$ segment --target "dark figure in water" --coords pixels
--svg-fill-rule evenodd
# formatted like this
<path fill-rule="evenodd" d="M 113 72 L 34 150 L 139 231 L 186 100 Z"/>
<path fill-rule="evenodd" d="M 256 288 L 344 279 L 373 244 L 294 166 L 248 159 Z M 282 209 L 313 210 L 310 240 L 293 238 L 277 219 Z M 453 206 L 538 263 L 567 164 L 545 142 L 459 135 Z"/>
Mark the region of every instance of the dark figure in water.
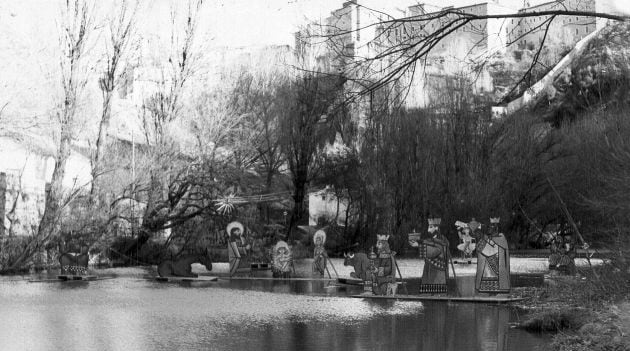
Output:
<path fill-rule="evenodd" d="M 369 260 L 366 254 L 361 252 L 356 252 L 350 251 L 348 254 L 344 253 L 344 266 L 353 266 L 355 271 L 350 273 L 351 277 L 365 281 L 368 280 L 368 271 L 370 264 Z"/>
<path fill-rule="evenodd" d="M 83 275 L 87 274 L 89 260 L 88 247 L 86 246 L 82 246 L 77 250 L 73 250 L 71 244 L 67 250 L 63 242 L 60 246 L 60 251 L 62 252 L 59 257 L 59 259 L 61 270 L 61 274 Z"/>
<path fill-rule="evenodd" d="M 185 255 L 175 259 L 171 259 L 163 261 L 158 265 L 157 270 L 160 277 L 167 277 L 171 276 L 182 277 L 198 277 L 198 274 L 192 272 L 191 264 L 195 263 L 199 263 L 205 266 L 208 271 L 212 270 L 212 263 L 210 254 L 208 250 L 195 254 Z"/>

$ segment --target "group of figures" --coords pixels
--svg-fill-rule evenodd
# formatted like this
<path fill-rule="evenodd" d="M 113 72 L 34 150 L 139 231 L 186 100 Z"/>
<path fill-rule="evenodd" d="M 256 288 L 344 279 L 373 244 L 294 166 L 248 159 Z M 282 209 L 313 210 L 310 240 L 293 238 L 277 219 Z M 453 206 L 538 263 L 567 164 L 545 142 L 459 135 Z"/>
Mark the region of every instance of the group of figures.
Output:
<path fill-rule="evenodd" d="M 461 241 L 457 248 L 464 252 L 465 257 L 471 257 L 473 251 L 477 251 L 477 266 L 475 284 L 475 290 L 480 293 L 510 293 L 510 277 L 509 250 L 506 238 L 498 229 L 500 218 L 491 218 L 488 231 L 481 230 L 481 224 L 474 220 L 468 223 L 457 221 L 456 225 L 459 229 L 458 233 Z M 419 248 L 420 258 L 424 259 L 424 267 L 420 289 L 420 293 L 448 293 L 449 262 L 452 266 L 449 248 L 449 240 L 441 234 L 439 229 L 441 222 L 441 218 L 429 218 L 428 223 L 428 230 L 430 237 L 420 241 L 417 233 L 409 234 L 409 245 Z"/>
<path fill-rule="evenodd" d="M 477 250 L 477 267 L 475 281 L 475 290 L 479 293 L 497 294 L 510 292 L 510 275 L 509 250 L 506 238 L 498 229 L 499 218 L 491 218 L 488 231 L 481 231 L 481 224 L 473 220 L 469 223 L 457 221 L 456 225 L 462 230 L 460 238 L 469 239 L 462 242 L 460 249 L 468 250 L 467 254 L 472 255 L 472 251 Z M 419 294 L 435 294 L 448 293 L 449 265 L 453 267 L 450 255 L 448 239 L 440 232 L 441 218 L 429 218 L 428 223 L 428 229 L 429 237 L 422 239 L 421 233 L 410 233 L 407 238 L 410 245 L 418 249 L 420 257 L 424 262 Z M 344 265 L 353 265 L 355 272 L 351 273 L 352 277 L 364 280 L 364 285 L 372 287 L 371 292 L 379 295 L 396 294 L 396 273 L 398 269 L 395 259 L 395 252 L 390 249 L 388 241 L 389 235 L 377 235 L 377 253 L 372 252 L 368 254 L 351 252 L 345 255 Z M 481 232 L 479 236 L 473 238 L 473 232 Z"/>
<path fill-rule="evenodd" d="M 289 278 L 295 272 L 291 248 L 286 241 L 278 240 L 271 250 L 270 255 L 265 255 L 262 243 L 255 239 L 251 240 L 245 233 L 245 227 L 239 222 L 235 221 L 228 224 L 226 230 L 229 236 L 228 243 L 228 252 L 230 275 L 231 276 L 241 273 L 250 273 L 254 270 L 263 269 L 269 269 L 266 257 L 270 256 L 271 268 L 274 277 Z"/>

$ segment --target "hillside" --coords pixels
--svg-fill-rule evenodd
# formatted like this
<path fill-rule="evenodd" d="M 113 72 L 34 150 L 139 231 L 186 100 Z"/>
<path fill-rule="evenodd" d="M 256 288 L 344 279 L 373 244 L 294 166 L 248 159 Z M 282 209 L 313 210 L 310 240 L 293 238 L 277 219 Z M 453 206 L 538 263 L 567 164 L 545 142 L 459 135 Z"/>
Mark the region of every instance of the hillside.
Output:
<path fill-rule="evenodd" d="M 586 111 L 603 110 L 627 106 L 630 102 L 630 95 L 628 91 L 630 80 L 630 23 L 617 23 L 606 28 L 596 35 L 594 39 L 589 42 L 582 55 L 574 59 L 570 66 L 555 79 L 545 98 L 537 104 L 536 109 L 543 112 L 546 120 L 557 126 L 565 122 L 572 121 Z"/>

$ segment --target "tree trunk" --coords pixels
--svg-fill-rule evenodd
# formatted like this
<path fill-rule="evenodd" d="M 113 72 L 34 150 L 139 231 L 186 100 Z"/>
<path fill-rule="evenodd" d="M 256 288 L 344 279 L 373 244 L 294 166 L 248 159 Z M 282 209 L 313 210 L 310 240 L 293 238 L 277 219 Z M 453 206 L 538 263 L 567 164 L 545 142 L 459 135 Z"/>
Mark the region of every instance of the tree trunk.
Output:
<path fill-rule="evenodd" d="M 46 196 L 44 213 L 39 226 L 37 234 L 28 244 L 20 255 L 7 267 L 6 271 L 13 271 L 23 266 L 39 248 L 45 246 L 50 240 L 59 234 L 61 230 L 62 210 L 64 198 L 63 189 L 63 181 L 65 174 L 65 166 L 71 150 L 71 140 L 70 135 L 66 132 L 62 132 L 62 138 L 59 144 L 55 166 L 50 184 L 50 190 Z"/>
<path fill-rule="evenodd" d="M 294 184 L 294 193 L 293 197 L 294 201 L 294 207 L 288 228 L 287 241 L 291 239 L 292 230 L 302 218 L 305 210 L 303 202 L 306 195 L 306 189 L 308 173 L 308 165 L 300 165 L 295 175 Z"/>
<path fill-rule="evenodd" d="M 96 150 L 92 166 L 92 180 L 90 192 L 90 200 L 93 204 L 97 204 L 100 188 L 99 184 L 100 182 L 99 177 L 102 171 L 102 159 L 104 155 L 106 143 L 107 143 L 108 131 L 111 115 L 111 103 L 113 92 L 113 90 L 105 89 L 102 113 L 96 145 Z"/>

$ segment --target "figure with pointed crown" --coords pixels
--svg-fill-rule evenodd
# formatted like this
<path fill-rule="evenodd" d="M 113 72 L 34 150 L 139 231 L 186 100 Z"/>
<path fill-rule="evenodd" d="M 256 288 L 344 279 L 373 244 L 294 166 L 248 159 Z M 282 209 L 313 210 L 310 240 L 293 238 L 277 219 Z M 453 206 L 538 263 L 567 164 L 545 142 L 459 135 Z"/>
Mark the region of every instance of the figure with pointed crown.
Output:
<path fill-rule="evenodd" d="M 376 245 L 378 253 L 375 262 L 373 275 L 375 280 L 373 284 L 373 293 L 377 295 L 385 295 L 389 292 L 395 293 L 395 289 L 391 289 L 392 284 L 396 284 L 396 273 L 395 252 L 391 250 L 388 241 L 390 235 L 377 235 L 377 243 Z"/>
<path fill-rule="evenodd" d="M 317 273 L 323 276 L 325 273 L 328 258 L 327 253 L 324 246 L 326 239 L 326 234 L 322 229 L 316 231 L 313 237 L 314 245 L 315 243 L 313 264 L 312 268 L 313 272 Z"/>
<path fill-rule="evenodd" d="M 420 289 L 420 293 L 446 293 L 447 289 L 449 250 L 449 243 L 447 238 L 439 232 L 439 226 L 441 223 L 441 218 L 428 218 L 428 232 L 432 236 L 419 242 L 410 238 L 409 242 L 411 246 L 419 248 L 420 254 L 420 258 L 424 259 L 424 265 Z"/>
<path fill-rule="evenodd" d="M 507 241 L 504 235 L 498 231 L 498 226 L 501 218 L 490 218 L 490 225 L 489 229 L 479 241 L 477 245 L 477 255 L 478 259 L 476 275 L 476 282 L 475 287 L 477 292 L 488 293 L 510 293 L 510 273 L 509 250 Z"/>

